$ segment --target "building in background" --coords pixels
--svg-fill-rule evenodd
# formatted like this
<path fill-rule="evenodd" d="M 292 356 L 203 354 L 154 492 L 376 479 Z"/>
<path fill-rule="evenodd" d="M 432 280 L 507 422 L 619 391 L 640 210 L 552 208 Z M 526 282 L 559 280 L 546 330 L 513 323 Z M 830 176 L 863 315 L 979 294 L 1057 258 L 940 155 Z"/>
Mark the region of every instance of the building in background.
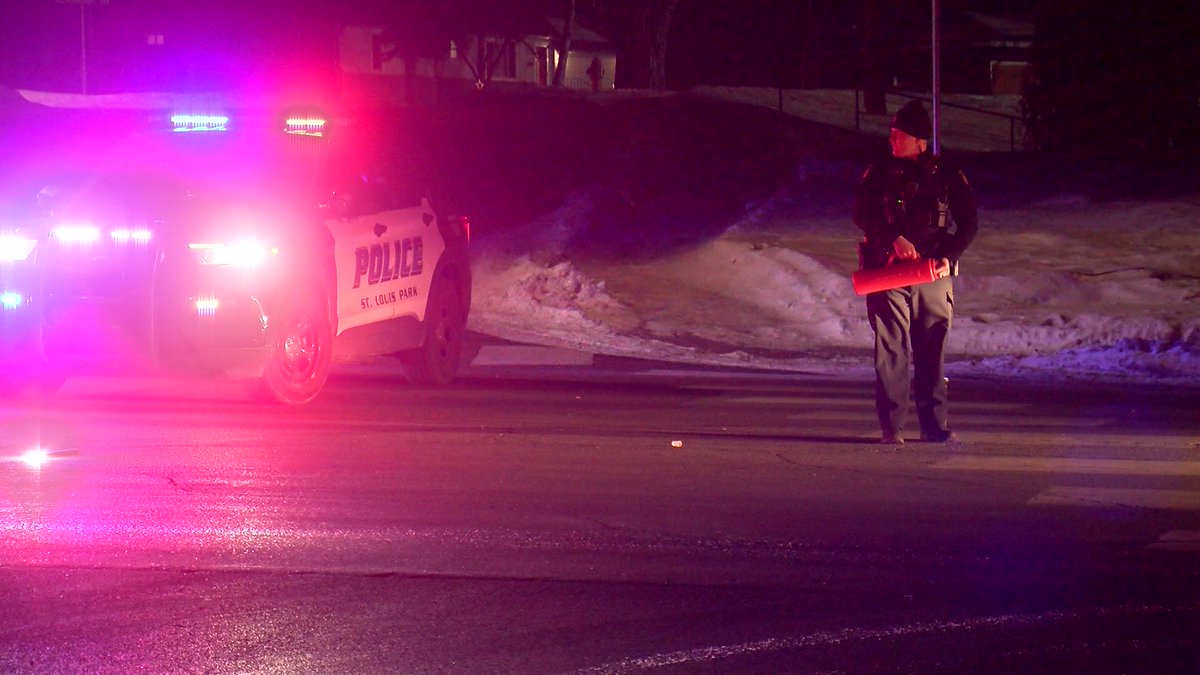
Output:
<path fill-rule="evenodd" d="M 499 10 L 494 17 L 474 16 L 456 26 L 453 17 L 438 15 L 428 24 L 406 22 L 370 3 L 337 4 L 312 0 L 284 4 L 211 0 L 201 3 L 172 0 L 51 0 L 15 3 L 0 26 L 4 54 L 0 56 L 0 86 L 36 90 L 96 94 L 157 91 L 259 90 L 264 87 L 330 90 L 350 85 L 397 102 L 425 102 L 441 88 L 504 85 L 550 86 L 560 55 L 556 45 L 563 21 L 535 14 L 523 16 Z M 592 90 L 588 70 L 593 61 L 600 63 L 599 89 L 612 89 L 616 55 L 607 39 L 577 24 L 566 66 L 565 87 Z"/>
<path fill-rule="evenodd" d="M 556 45 L 563 23 L 561 19 L 537 17 L 528 21 L 516 31 L 443 30 L 433 45 L 405 46 L 405 35 L 399 35 L 382 25 L 361 23 L 342 27 L 339 38 L 338 61 L 341 72 L 357 85 L 377 91 L 382 96 L 416 103 L 429 101 L 440 89 L 466 86 L 480 88 L 498 85 L 551 86 L 561 54 Z M 577 25 L 573 31 L 572 47 L 566 57 L 566 68 L 563 86 L 570 89 L 607 91 L 613 89 L 616 55 L 611 43 L 601 35 Z M 599 76 L 595 86 L 588 70 Z"/>
<path fill-rule="evenodd" d="M 1035 27 L 1031 21 L 972 12 L 967 14 L 976 26 L 970 46 L 976 70 L 974 74 L 977 87 L 982 90 L 983 76 L 982 67 L 986 61 L 986 81 L 988 86 L 983 92 L 998 95 L 1018 95 L 1029 70 Z"/>

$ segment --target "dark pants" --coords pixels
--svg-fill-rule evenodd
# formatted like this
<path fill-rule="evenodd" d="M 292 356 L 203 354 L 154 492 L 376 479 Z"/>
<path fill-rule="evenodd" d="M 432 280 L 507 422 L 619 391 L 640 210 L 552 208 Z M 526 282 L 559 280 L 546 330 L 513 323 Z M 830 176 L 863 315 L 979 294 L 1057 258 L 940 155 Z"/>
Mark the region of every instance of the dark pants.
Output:
<path fill-rule="evenodd" d="M 876 408 L 883 434 L 895 434 L 903 430 L 908 411 L 910 394 L 910 352 L 913 372 L 911 385 L 922 433 L 934 433 L 948 428 L 948 392 L 943 370 L 943 359 L 953 312 L 953 287 L 951 278 L 943 278 L 934 282 L 874 293 L 867 295 L 868 318 L 875 334 L 874 361 L 876 376 Z"/>

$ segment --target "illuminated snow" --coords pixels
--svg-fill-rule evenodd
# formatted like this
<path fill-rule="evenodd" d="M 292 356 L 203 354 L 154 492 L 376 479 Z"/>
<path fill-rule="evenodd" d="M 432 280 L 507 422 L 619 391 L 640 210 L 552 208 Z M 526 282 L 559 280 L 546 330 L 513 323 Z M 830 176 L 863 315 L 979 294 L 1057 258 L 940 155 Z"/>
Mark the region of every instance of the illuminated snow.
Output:
<path fill-rule="evenodd" d="M 475 241 L 475 289 L 470 319 L 473 329 L 509 339 L 607 354 L 677 361 L 827 372 L 865 371 L 872 339 L 862 299 L 854 295 L 849 278 L 856 265 L 854 246 L 860 235 L 847 218 L 807 217 L 803 204 L 781 201 L 750 208 L 743 220 L 716 237 L 651 261 L 572 262 L 562 251 L 585 206 L 571 202 L 533 229 Z M 1200 251 L 1195 223 L 1200 222 L 1200 197 L 1097 205 L 1081 198 L 1060 199 L 1022 208 L 981 210 L 981 234 L 962 260 L 963 275 L 955 283 L 956 313 L 950 348 L 950 374 L 979 372 L 1054 378 L 1108 378 L 1200 383 Z"/>

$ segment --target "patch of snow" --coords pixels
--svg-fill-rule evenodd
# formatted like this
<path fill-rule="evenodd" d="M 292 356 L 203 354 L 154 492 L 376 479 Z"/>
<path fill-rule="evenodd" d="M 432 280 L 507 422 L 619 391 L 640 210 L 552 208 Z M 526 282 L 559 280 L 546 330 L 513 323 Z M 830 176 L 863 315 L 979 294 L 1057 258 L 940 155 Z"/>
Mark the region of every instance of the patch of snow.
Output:
<path fill-rule="evenodd" d="M 854 248 L 860 234 L 850 222 L 805 216 L 802 203 L 758 204 L 746 218 L 717 237 L 651 259 L 571 262 L 570 240 L 584 229 L 593 238 L 604 225 L 594 206 L 595 194 L 577 193 L 558 211 L 527 230 L 475 241 L 475 289 L 470 328 L 509 339 L 607 354 L 681 362 L 818 371 L 868 368 L 872 339 L 863 299 L 854 294 L 848 279 L 856 264 Z M 1200 200 L 1195 198 L 1143 203 L 1096 204 L 1084 199 L 1064 198 L 1018 209 L 982 212 L 981 233 L 962 260 L 963 276 L 955 280 L 956 313 L 948 358 L 950 372 L 1200 384 L 1200 230 Z"/>

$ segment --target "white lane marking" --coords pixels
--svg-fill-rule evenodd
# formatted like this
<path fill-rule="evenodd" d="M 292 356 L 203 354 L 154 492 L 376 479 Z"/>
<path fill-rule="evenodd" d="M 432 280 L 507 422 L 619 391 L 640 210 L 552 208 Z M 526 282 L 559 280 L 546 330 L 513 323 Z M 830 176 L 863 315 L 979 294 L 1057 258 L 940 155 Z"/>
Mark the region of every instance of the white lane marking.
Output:
<path fill-rule="evenodd" d="M 950 631 L 974 631 L 990 628 L 997 629 L 1016 628 L 1048 622 L 1087 619 L 1098 616 L 1164 614 L 1196 611 L 1200 606 L 1196 603 L 1179 607 L 1098 607 L 1053 611 L 1040 614 L 1002 615 L 959 620 L 925 622 L 877 629 L 851 628 L 835 631 L 825 631 L 793 637 L 771 638 L 754 642 L 698 648 L 629 659 L 577 671 L 582 674 L 610 674 L 634 672 L 676 665 L 710 662 L 765 652 L 843 644 L 850 641 L 862 641 L 908 637 Z"/>
<path fill-rule="evenodd" d="M 859 420 L 870 419 L 862 412 L 872 406 L 869 402 L 836 404 L 842 408 L 833 414 L 829 410 L 832 406 L 830 402 L 815 399 L 810 401 L 792 400 L 787 402 L 799 405 L 811 404 L 818 409 L 788 413 L 786 417 L 791 420 L 814 420 L 828 419 L 832 421 L 839 421 L 855 419 Z M 1081 420 L 1071 420 L 1045 417 L 1041 418 L 1022 417 L 1015 420 L 1005 420 L 1004 424 L 1009 430 L 1021 427 L 1053 427 L 1057 429 L 1075 429 L 1100 427 L 1112 421 L 1105 419 Z M 978 416 L 973 417 L 968 415 L 956 414 L 955 420 L 986 419 Z M 733 402 L 747 402 L 746 399 L 734 399 Z M 966 429 L 979 426 L 966 423 Z M 869 414 L 873 417 L 875 411 L 871 410 Z"/>
<path fill-rule="evenodd" d="M 1028 427 L 1058 427 L 1081 428 L 1098 428 L 1115 422 L 1110 418 L 1089 418 L 1085 419 L 1062 417 L 1021 415 L 1019 416 L 1007 416 L 1001 422 L 1005 428 Z M 971 421 L 977 421 L 983 424 L 996 424 L 996 414 L 977 413 L 973 414 L 956 411 L 955 420 L 963 422 L 962 427 L 971 428 Z"/>
<path fill-rule="evenodd" d="M 788 414 L 783 417 L 788 420 L 800 422 L 853 422 L 860 423 L 864 418 L 864 410 L 816 410 L 805 413 Z M 855 428 L 860 427 L 867 432 L 867 426 L 860 424 L 854 424 Z"/>
<path fill-rule="evenodd" d="M 727 398 L 716 399 L 723 402 L 768 403 L 790 404 L 795 403 L 814 403 L 828 405 L 835 403 L 843 403 L 849 405 L 867 405 L 873 407 L 873 400 L 869 392 L 864 396 L 857 389 L 850 393 L 845 389 L 831 392 L 839 396 L 822 395 L 800 392 L 795 394 L 767 393 L 777 391 L 779 386 L 744 385 L 746 386 L 724 386 L 724 390 L 731 393 L 744 392 Z M 959 403 L 955 405 L 955 418 L 963 416 L 966 410 L 980 415 L 993 411 L 1021 411 L 1028 410 L 1030 406 L 1026 403 L 995 403 L 981 404 Z M 711 390 L 709 385 L 690 385 L 682 388 L 689 389 Z M 1010 422 L 1006 418 L 1005 425 Z"/>
<path fill-rule="evenodd" d="M 979 456 L 963 455 L 948 458 L 934 464 L 932 468 L 950 470 L 1044 473 L 1102 474 L 1152 476 L 1200 476 L 1200 461 L 1170 461 L 1091 458 L 992 456 Z"/>
<path fill-rule="evenodd" d="M 846 406 L 861 407 L 870 403 L 869 401 L 852 399 L 847 399 L 840 401 L 832 400 L 828 397 L 822 397 L 803 395 L 752 395 L 750 396 L 737 396 L 712 400 L 711 402 L 717 403 L 797 405 L 804 404 L 823 405 L 827 406 L 836 404 Z"/>
<path fill-rule="evenodd" d="M 996 471 L 1038 473 L 1097 474 L 1133 476 L 1186 477 L 1200 476 L 1200 461 L 1165 461 L 1091 458 L 985 456 L 956 456 L 937 463 L 932 467 L 947 470 Z M 1149 489 L 1052 486 L 1028 500 L 1027 505 L 1145 508 L 1182 510 L 1200 510 L 1200 491 Z M 1200 551 L 1200 533 L 1192 531 L 1173 531 L 1162 535 L 1158 542 L 1146 546 L 1150 550 Z"/>
<path fill-rule="evenodd" d="M 470 365 L 476 366 L 519 366 L 523 365 L 540 366 L 591 366 L 595 356 L 591 353 L 570 349 L 530 345 L 483 345 Z"/>
<path fill-rule="evenodd" d="M 1057 505 L 1099 507 L 1124 507 L 1187 510 L 1200 510 L 1200 491 L 1112 488 L 1099 488 L 1060 486 L 1052 486 L 1038 494 L 1026 503 L 1030 505 Z"/>
<path fill-rule="evenodd" d="M 1173 530 L 1162 535 L 1156 543 L 1150 544 L 1147 548 L 1153 550 L 1186 551 L 1195 552 L 1200 552 L 1200 531 L 1180 530 Z"/>
<path fill-rule="evenodd" d="M 814 375 L 823 377 L 831 373 L 790 370 L 772 370 L 768 371 L 748 370 L 722 370 L 722 364 L 716 364 L 716 369 L 683 365 L 671 368 L 651 368 L 641 372 L 647 375 L 670 377 L 704 378 L 722 380 L 733 380 L 739 383 L 732 386 L 722 386 L 728 391 L 744 390 L 758 390 L 776 387 L 778 381 L 792 381 L 803 383 L 811 381 Z M 680 389 L 710 390 L 712 385 L 704 384 L 683 385 Z"/>

